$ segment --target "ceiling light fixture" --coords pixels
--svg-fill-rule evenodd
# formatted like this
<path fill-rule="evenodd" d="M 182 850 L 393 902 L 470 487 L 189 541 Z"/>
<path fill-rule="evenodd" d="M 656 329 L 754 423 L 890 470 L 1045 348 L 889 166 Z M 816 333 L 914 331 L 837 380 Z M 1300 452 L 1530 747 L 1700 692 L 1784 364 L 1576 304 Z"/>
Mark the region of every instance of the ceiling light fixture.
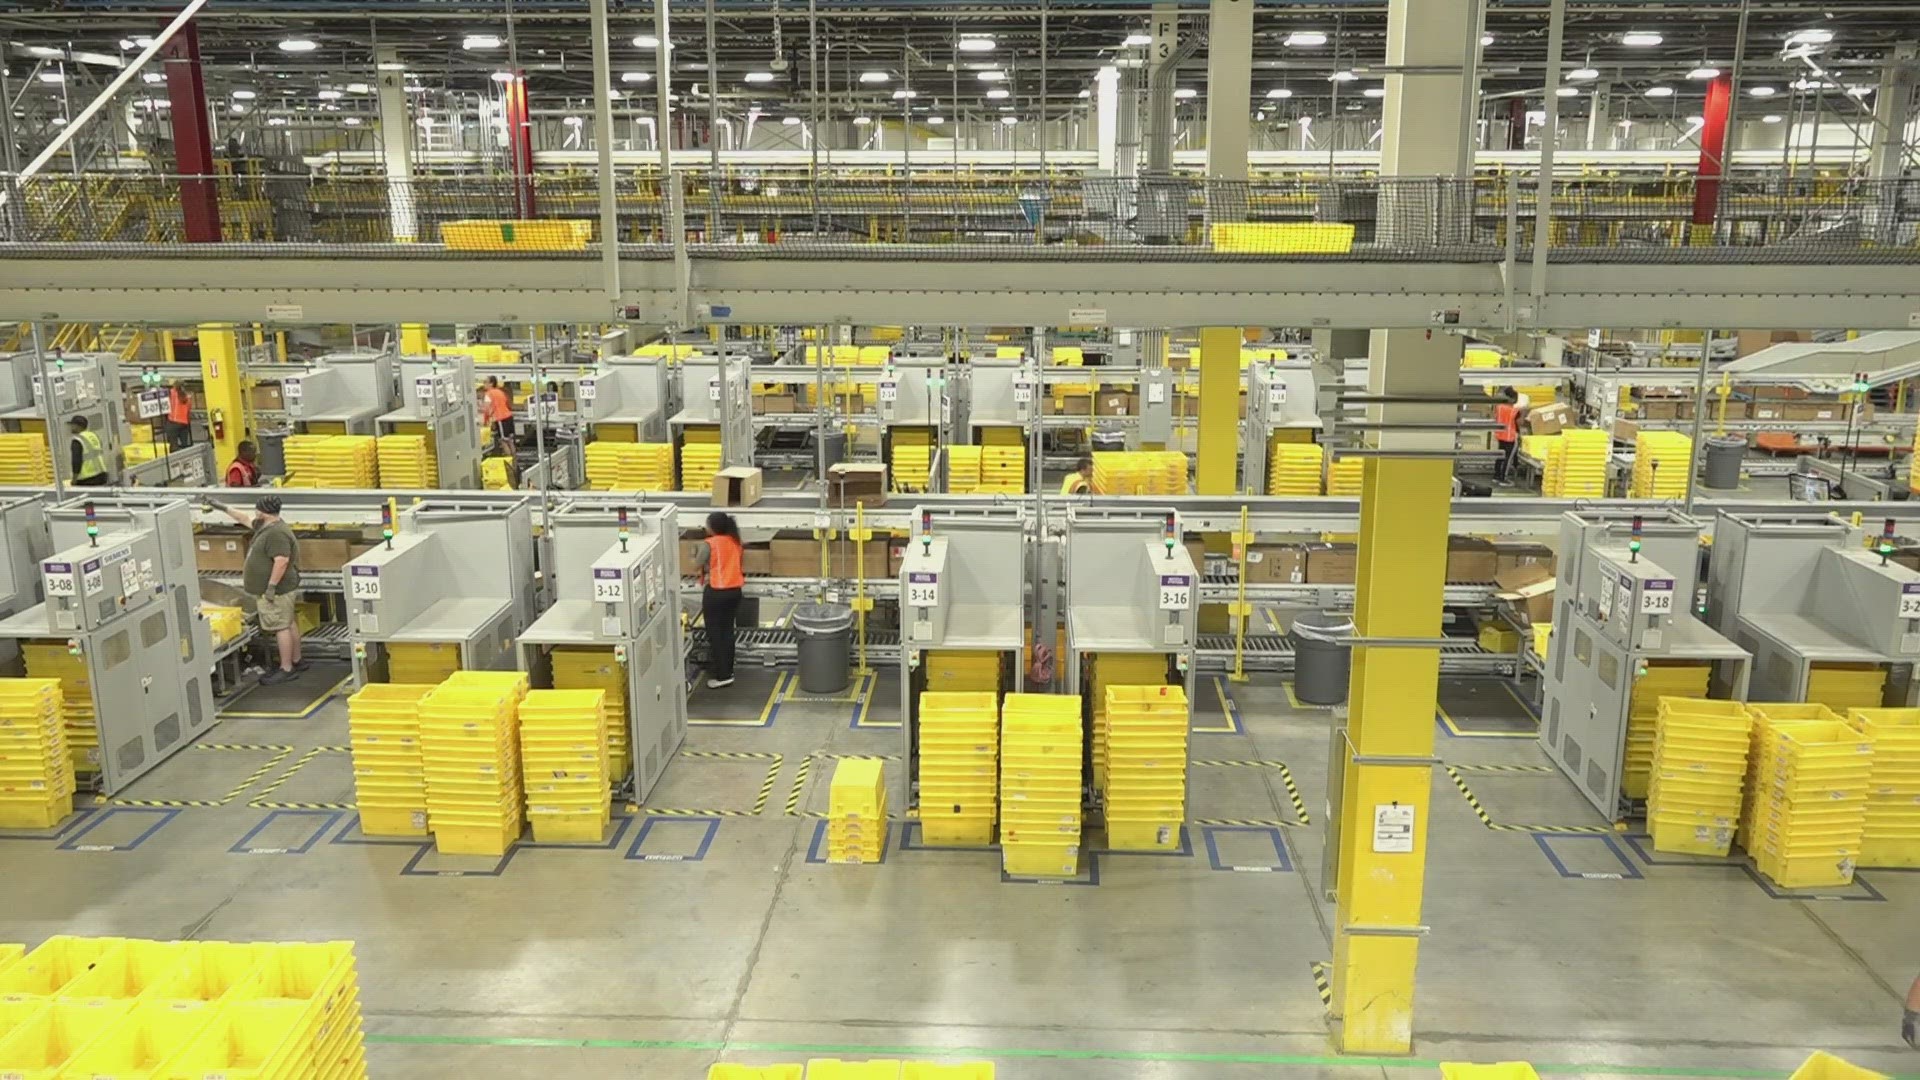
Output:
<path fill-rule="evenodd" d="M 349 83 L 345 88 L 346 92 L 352 94 L 364 94 L 368 93 L 372 90 L 367 83 Z"/>
<path fill-rule="evenodd" d="M 1314 31 L 1293 31 L 1283 41 L 1284 45 L 1290 47 L 1316 47 L 1323 46 L 1328 42 L 1328 37 L 1324 32 Z"/>
<path fill-rule="evenodd" d="M 801 117 L 793 116 L 785 116 L 781 122 L 783 126 L 799 126 L 802 122 Z"/>
<path fill-rule="evenodd" d="M 1674 96 L 1675 91 L 1672 87 L 1661 85 L 1657 85 L 1648 88 L 1644 93 L 1645 96 L 1651 98 L 1668 98 Z"/>
<path fill-rule="evenodd" d="M 53 71 L 43 71 L 38 73 L 38 80 L 44 83 L 55 84 L 64 83 L 65 77 L 63 72 Z"/>
<path fill-rule="evenodd" d="M 645 34 L 636 36 L 632 40 L 632 45 L 637 48 L 646 49 L 653 49 L 659 47 L 659 40 L 656 36 Z"/>
<path fill-rule="evenodd" d="M 161 83 L 165 81 L 166 77 L 164 73 L 148 71 L 142 73 L 142 81 L 149 85 L 153 85 Z"/>
<path fill-rule="evenodd" d="M 1750 97 L 1761 98 L 1766 98 L 1774 96 L 1779 92 L 1776 87 L 1765 85 L 1758 85 L 1750 88 L 1748 92 Z"/>
<path fill-rule="evenodd" d="M 1006 80 L 1006 71 L 998 69 L 987 69 L 976 72 L 976 76 L 979 81 L 988 82 L 998 82 Z"/>
<path fill-rule="evenodd" d="M 1572 82 L 1589 81 L 1599 78 L 1600 72 L 1596 69 L 1589 67 L 1575 68 L 1566 75 L 1567 80 Z"/>
<path fill-rule="evenodd" d="M 1372 99 L 1383 99 L 1386 95 L 1386 90 L 1382 87 L 1369 87 L 1363 90 L 1363 96 Z"/>
<path fill-rule="evenodd" d="M 900 89 L 894 91 L 892 95 L 893 100 L 911 100 L 918 97 L 917 91 L 906 89 Z"/>
<path fill-rule="evenodd" d="M 462 48 L 468 50 L 488 50 L 500 48 L 503 43 L 499 36 L 492 34 L 469 34 L 462 39 Z"/>
<path fill-rule="evenodd" d="M 872 122 L 872 118 L 862 115 L 853 118 L 852 123 L 857 126 L 869 126 Z"/>
<path fill-rule="evenodd" d="M 1174 98 L 1183 100 L 1195 98 L 1198 94 L 1197 89 L 1189 87 L 1181 87 L 1174 90 L 1173 94 Z"/>
<path fill-rule="evenodd" d="M 1491 46 L 1495 40 L 1495 36 L 1491 34 L 1483 34 L 1480 39 L 1480 45 L 1483 47 Z"/>
<path fill-rule="evenodd" d="M 934 116 L 929 116 L 926 121 L 929 125 L 940 125 L 945 123 L 944 117 L 936 115 Z"/>
<path fill-rule="evenodd" d="M 1150 45 L 1153 39 L 1150 34 L 1140 33 L 1130 33 L 1123 39 L 1122 47 L 1137 47 Z"/>
<path fill-rule="evenodd" d="M 363 122 L 361 118 L 351 116 L 346 118 L 342 121 L 346 126 L 353 127 L 360 126 Z"/>
<path fill-rule="evenodd" d="M 567 116 L 563 118 L 563 125 L 571 127 L 579 127 L 583 126 L 584 122 L 582 118 L 578 116 Z"/>
<path fill-rule="evenodd" d="M 492 73 L 491 77 L 492 81 L 504 84 L 513 82 L 516 76 L 513 72 L 507 71 L 497 71 Z"/>
<path fill-rule="evenodd" d="M 996 41 L 989 35 L 974 34 L 961 36 L 957 43 L 958 50 L 962 52 L 977 53 L 992 52 L 996 47 Z"/>
<path fill-rule="evenodd" d="M 990 100 L 1003 100 L 1010 97 L 1010 91 L 999 88 L 989 89 L 985 97 Z"/>
<path fill-rule="evenodd" d="M 775 77 L 771 71 L 751 71 L 744 75 L 744 81 L 751 84 L 764 84 L 773 82 Z"/>
<path fill-rule="evenodd" d="M 1012 126 L 1019 123 L 1019 118 L 1014 116 L 1002 116 L 999 121 L 1004 125 Z"/>
<path fill-rule="evenodd" d="M 1628 32 L 1621 36 L 1620 41 L 1622 45 L 1630 47 L 1657 47 L 1663 43 L 1664 39 L 1662 34 L 1655 32 Z"/>
<path fill-rule="evenodd" d="M 650 81 L 653 77 L 652 73 L 643 71 L 628 71 L 621 74 L 621 81 L 627 83 L 644 83 Z"/>
<path fill-rule="evenodd" d="M 342 91 L 337 89 L 327 88 L 318 91 L 317 96 L 320 100 L 327 101 L 339 100 L 344 96 Z"/>
<path fill-rule="evenodd" d="M 235 89 L 230 96 L 237 101 L 241 101 L 254 100 L 257 96 L 256 92 L 250 89 Z"/>
<path fill-rule="evenodd" d="M 286 126 L 288 122 L 286 118 L 282 117 L 272 117 L 267 120 L 268 126 L 282 127 Z"/>
<path fill-rule="evenodd" d="M 1578 96 L 1581 92 L 1577 87 L 1567 86 L 1563 86 L 1556 89 L 1556 96 L 1564 98 L 1568 98 Z"/>
<path fill-rule="evenodd" d="M 1272 100 L 1282 100 L 1291 98 L 1295 93 L 1289 88 L 1280 87 L 1271 89 L 1267 92 L 1266 98 Z"/>
<path fill-rule="evenodd" d="M 1766 114 L 1761 118 L 1763 123 L 1768 124 L 1778 124 L 1783 122 L 1783 116 L 1779 114 Z"/>
<path fill-rule="evenodd" d="M 278 43 L 278 47 L 281 51 L 291 53 L 306 53 L 314 51 L 319 47 L 317 42 L 310 39 L 300 38 L 285 39 Z"/>
<path fill-rule="evenodd" d="M 1711 80 L 1720 76 L 1721 72 L 1719 68 L 1708 66 L 1700 66 L 1689 71 L 1687 77 L 1691 80 L 1700 81 Z"/>
<path fill-rule="evenodd" d="M 1861 85 L 1855 85 L 1847 87 L 1846 94 L 1851 97 L 1860 98 L 1868 96 L 1875 93 L 1875 88 L 1871 86 Z"/>
<path fill-rule="evenodd" d="M 1357 80 L 1358 76 L 1353 72 L 1349 70 L 1341 70 L 1334 73 L 1328 77 L 1328 81 L 1343 83 Z"/>
<path fill-rule="evenodd" d="M 403 62 L 396 60 L 390 61 L 381 61 L 376 64 L 376 70 L 384 72 L 402 72 L 406 70 L 406 66 Z"/>
<path fill-rule="evenodd" d="M 1823 28 L 1810 28 L 1797 31 L 1789 35 L 1785 41 L 1788 46 L 1822 45 L 1832 42 L 1835 36 L 1833 31 Z"/>
<path fill-rule="evenodd" d="M 878 70 L 862 71 L 859 77 L 859 82 L 869 84 L 884 83 L 890 80 L 887 72 Z"/>

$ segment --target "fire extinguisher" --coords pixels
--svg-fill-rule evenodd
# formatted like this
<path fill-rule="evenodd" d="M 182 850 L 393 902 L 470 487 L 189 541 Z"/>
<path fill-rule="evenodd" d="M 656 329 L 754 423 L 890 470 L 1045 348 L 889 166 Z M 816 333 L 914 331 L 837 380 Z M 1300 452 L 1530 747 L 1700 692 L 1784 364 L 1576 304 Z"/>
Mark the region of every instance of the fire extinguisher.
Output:
<path fill-rule="evenodd" d="M 219 442 L 225 439 L 225 428 L 224 409 L 213 409 L 209 415 L 209 425 L 212 441 Z"/>

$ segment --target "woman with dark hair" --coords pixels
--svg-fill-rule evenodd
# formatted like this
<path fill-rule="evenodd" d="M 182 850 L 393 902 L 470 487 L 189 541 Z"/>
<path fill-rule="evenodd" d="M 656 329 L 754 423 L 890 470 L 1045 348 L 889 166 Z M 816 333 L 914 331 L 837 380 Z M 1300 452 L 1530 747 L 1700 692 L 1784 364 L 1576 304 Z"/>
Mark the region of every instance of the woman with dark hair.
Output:
<path fill-rule="evenodd" d="M 721 688 L 734 683 L 736 634 L 735 619 L 743 597 L 742 543 L 735 518 L 716 510 L 706 518 L 706 540 L 696 548 L 696 568 L 703 586 L 702 607 L 709 648 L 709 688 Z"/>

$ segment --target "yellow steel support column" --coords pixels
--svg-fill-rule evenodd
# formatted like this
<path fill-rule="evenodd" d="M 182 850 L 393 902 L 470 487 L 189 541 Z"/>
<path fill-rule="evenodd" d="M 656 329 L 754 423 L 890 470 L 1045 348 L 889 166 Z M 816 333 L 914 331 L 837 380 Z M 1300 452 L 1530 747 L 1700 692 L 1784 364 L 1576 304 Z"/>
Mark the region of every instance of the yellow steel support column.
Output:
<path fill-rule="evenodd" d="M 227 323 L 200 324 L 197 333 L 210 431 L 216 458 L 216 473 L 222 475 L 237 455 L 237 444 L 247 437 L 251 427 L 244 373 L 241 369 L 237 336 L 233 324 Z"/>
<path fill-rule="evenodd" d="M 400 351 L 402 355 L 413 356 L 427 356 L 431 350 L 428 324 L 405 323 L 401 325 Z"/>
<path fill-rule="evenodd" d="M 1233 495 L 1237 489 L 1241 329 L 1237 327 L 1207 327 L 1200 331 L 1198 431 L 1196 470 L 1196 493 L 1204 495 Z M 1228 605 L 1203 604 L 1198 620 L 1202 633 L 1227 633 L 1231 616 Z M 1232 547 L 1229 534 L 1207 534 L 1204 538 L 1205 551 L 1211 555 L 1231 556 Z"/>

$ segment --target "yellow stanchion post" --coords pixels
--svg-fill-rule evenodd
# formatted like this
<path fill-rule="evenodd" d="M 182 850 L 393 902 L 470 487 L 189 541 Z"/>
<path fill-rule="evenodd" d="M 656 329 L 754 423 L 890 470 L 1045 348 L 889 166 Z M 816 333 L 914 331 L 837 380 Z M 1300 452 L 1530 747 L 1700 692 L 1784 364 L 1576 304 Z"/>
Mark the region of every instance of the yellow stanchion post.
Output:
<path fill-rule="evenodd" d="M 856 616 L 857 672 L 863 675 L 869 672 L 867 660 L 867 615 L 873 605 L 873 598 L 866 594 L 864 568 L 866 543 L 872 536 L 872 530 L 864 524 L 864 502 L 856 505 L 855 524 L 849 535 L 855 549 L 855 593 L 851 606 Z"/>
<path fill-rule="evenodd" d="M 1240 683 L 1249 681 L 1244 669 L 1244 644 L 1251 617 L 1252 606 L 1247 597 L 1247 581 L 1248 551 L 1253 539 L 1247 506 L 1242 506 L 1239 528 L 1231 537 L 1238 569 L 1236 601 L 1229 606 L 1229 612 L 1235 621 L 1234 648 L 1234 665 L 1229 681 Z"/>

